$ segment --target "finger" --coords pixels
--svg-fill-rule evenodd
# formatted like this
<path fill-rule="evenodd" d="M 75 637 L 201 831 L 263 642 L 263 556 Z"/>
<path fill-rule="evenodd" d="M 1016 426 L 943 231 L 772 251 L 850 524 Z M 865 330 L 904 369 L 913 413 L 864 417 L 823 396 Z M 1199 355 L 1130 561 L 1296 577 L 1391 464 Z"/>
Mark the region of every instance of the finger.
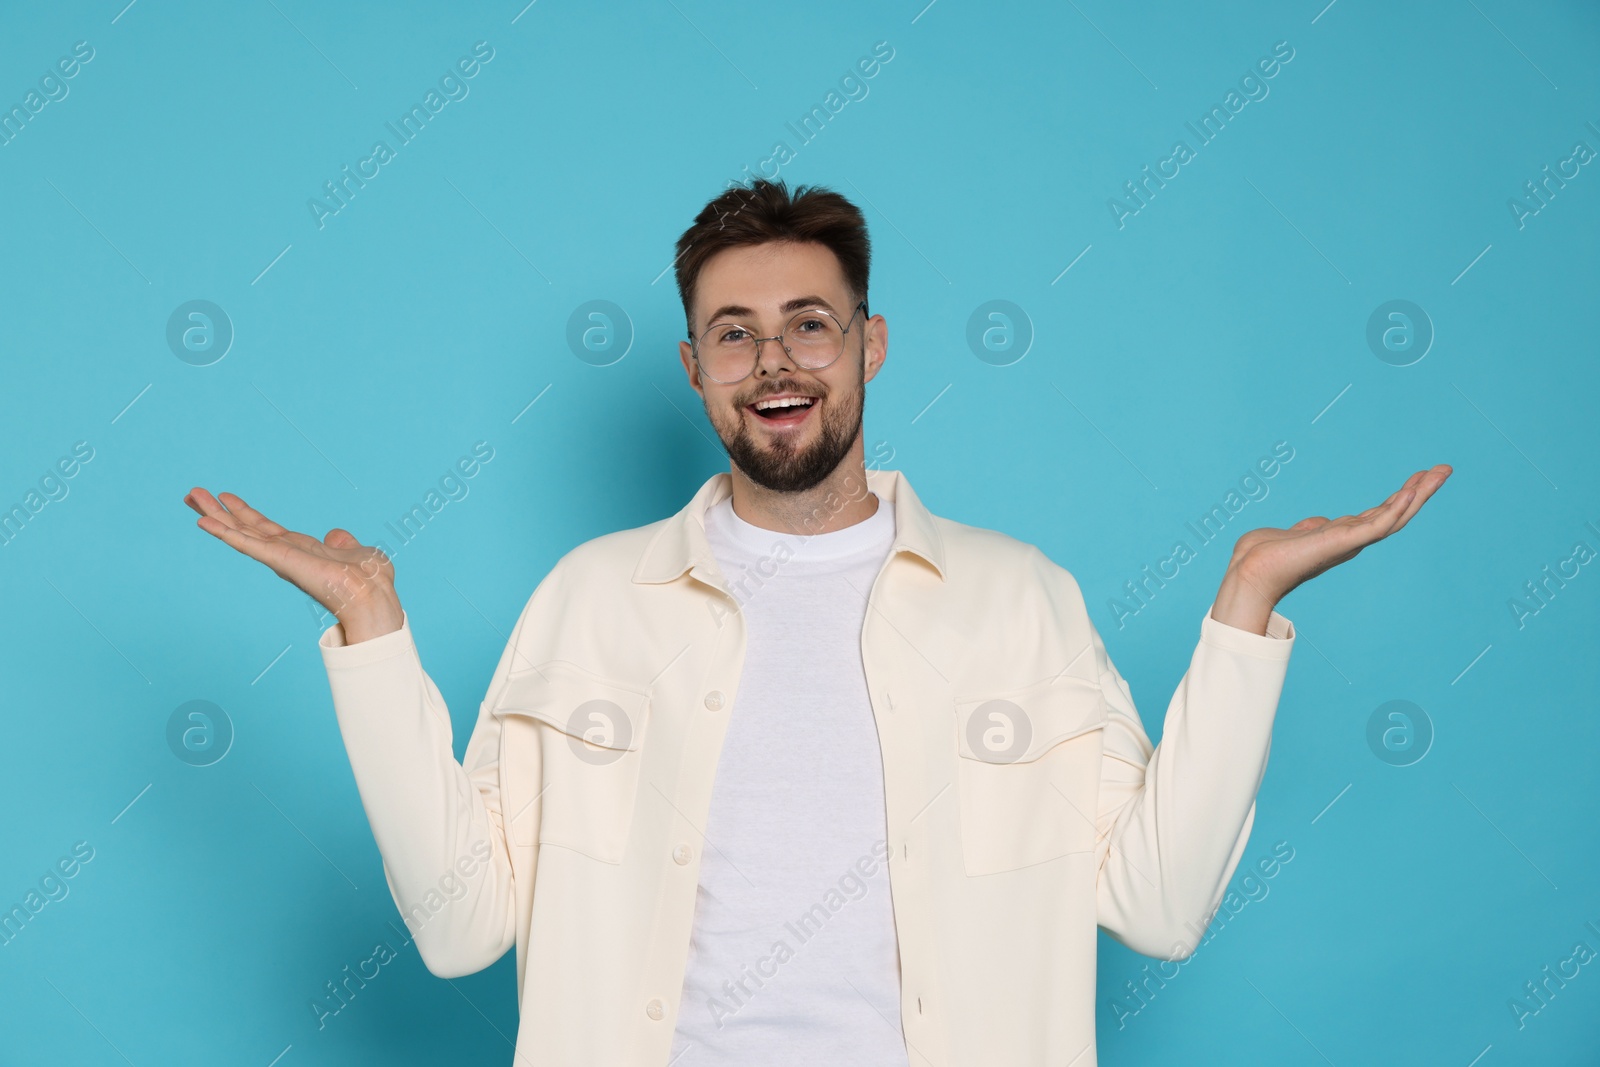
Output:
<path fill-rule="evenodd" d="M 235 494 L 223 493 L 230 511 L 238 517 L 240 527 L 264 538 L 277 538 L 303 550 L 314 551 L 322 549 L 324 544 L 313 536 L 290 530 L 268 518 Z"/>
<path fill-rule="evenodd" d="M 260 561 L 265 562 L 264 553 L 270 543 L 240 528 L 214 516 L 206 515 L 197 520 L 198 526 L 238 551 Z"/>
<path fill-rule="evenodd" d="M 1335 521 L 1344 524 L 1366 522 L 1376 515 L 1392 505 L 1395 499 L 1405 492 L 1404 486 L 1381 502 L 1353 515 L 1346 515 Z"/>
<path fill-rule="evenodd" d="M 232 515 L 210 492 L 197 486 L 184 500 L 204 517 L 208 518 L 229 529 L 234 530 L 240 529 L 240 524 L 236 516 Z"/>
<path fill-rule="evenodd" d="M 1424 477 L 1418 481 L 1412 497 L 1386 532 L 1385 537 L 1401 528 L 1420 510 L 1423 505 L 1444 483 L 1452 472 L 1448 465 L 1440 465 L 1424 473 Z"/>
<path fill-rule="evenodd" d="M 1398 511 L 1403 514 L 1407 508 L 1412 512 L 1442 483 L 1443 477 L 1434 477 L 1438 468 L 1416 472 L 1408 478 L 1399 491 L 1381 508 L 1379 512 L 1389 512 Z M 1386 520 L 1391 516 L 1387 515 L 1383 516 Z"/>
<path fill-rule="evenodd" d="M 1381 510 L 1362 524 L 1372 535 L 1368 543 L 1387 537 L 1402 527 L 1417 510 L 1428 494 L 1421 491 L 1420 487 L 1414 486 L 1404 490 Z"/>
<path fill-rule="evenodd" d="M 209 520 L 204 517 L 197 522 L 231 547 L 268 567 L 280 576 L 295 584 L 300 585 L 297 575 L 305 569 L 306 557 L 304 552 L 289 545 L 281 538 L 264 538 L 242 529 L 229 527 L 219 522 L 215 528 L 206 525 Z"/>
<path fill-rule="evenodd" d="M 1381 525 L 1375 525 L 1375 519 L 1382 518 L 1382 508 L 1391 507 L 1392 502 L 1374 508 L 1372 517 L 1364 518 L 1365 512 L 1360 516 L 1344 516 L 1319 528 L 1314 533 L 1324 539 L 1325 550 L 1330 556 L 1338 555 L 1341 561 L 1384 536 L 1386 532 Z"/>
<path fill-rule="evenodd" d="M 1449 468 L 1445 466 L 1415 473 L 1383 503 L 1353 516 L 1344 516 L 1317 528 L 1332 551 L 1338 554 L 1328 566 L 1347 561 L 1367 546 L 1386 537 L 1401 528 L 1448 475 Z M 1436 480 L 1429 479 L 1428 475 L 1438 475 Z"/>
<path fill-rule="evenodd" d="M 220 497 L 223 503 L 248 526 L 266 535 L 278 535 L 287 532 L 286 528 L 272 521 L 237 495 L 230 492 L 223 492 Z"/>
<path fill-rule="evenodd" d="M 1312 516 L 1301 520 L 1288 528 L 1288 532 L 1303 532 L 1319 528 L 1326 525 L 1330 522 L 1326 517 L 1318 516 Z"/>
<path fill-rule="evenodd" d="M 1387 520 L 1397 507 L 1402 507 L 1415 498 L 1409 494 L 1413 494 L 1421 479 L 1427 475 L 1429 471 L 1419 471 L 1414 473 L 1393 493 L 1381 503 L 1348 518 L 1353 522 L 1370 523 Z"/>
<path fill-rule="evenodd" d="M 1414 488 L 1423 499 L 1430 495 L 1453 473 L 1453 469 L 1447 464 L 1438 464 L 1433 467 L 1413 474 L 1402 488 Z"/>
<path fill-rule="evenodd" d="M 1407 508 L 1416 497 L 1417 490 L 1414 485 L 1408 485 L 1396 493 L 1394 497 L 1375 513 L 1369 521 L 1378 524 L 1390 522 Z"/>
<path fill-rule="evenodd" d="M 1350 517 L 1354 521 L 1367 522 L 1391 508 L 1413 487 L 1416 480 L 1423 472 L 1416 472 L 1407 479 L 1401 486 L 1382 502 Z"/>
<path fill-rule="evenodd" d="M 1348 550 L 1348 554 L 1335 562 L 1343 562 L 1365 547 L 1382 539 L 1400 529 L 1420 505 L 1420 500 L 1425 498 L 1416 487 L 1400 489 L 1388 502 L 1345 523 L 1329 524 L 1342 531 L 1333 543 Z"/>
<path fill-rule="evenodd" d="M 323 543 L 330 547 L 341 548 L 361 547 L 360 542 L 348 531 L 341 528 L 333 528 L 327 533 Z"/>
<path fill-rule="evenodd" d="M 207 490 L 202 487 L 194 487 L 184 498 L 184 502 L 202 515 L 220 518 L 227 517 L 227 512 L 224 506 Z"/>

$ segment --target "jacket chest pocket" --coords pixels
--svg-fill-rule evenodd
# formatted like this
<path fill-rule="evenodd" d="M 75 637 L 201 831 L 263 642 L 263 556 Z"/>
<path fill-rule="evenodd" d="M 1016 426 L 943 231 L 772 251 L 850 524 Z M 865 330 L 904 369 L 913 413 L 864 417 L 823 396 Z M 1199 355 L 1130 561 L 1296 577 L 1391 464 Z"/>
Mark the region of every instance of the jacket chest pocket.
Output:
<path fill-rule="evenodd" d="M 1024 688 L 955 699 L 957 783 L 964 867 L 969 876 L 999 873 L 1095 849 L 1096 809 L 1106 708 L 1100 689 L 1088 682 L 1069 676 Z"/>
<path fill-rule="evenodd" d="M 510 675 L 497 709 L 502 721 L 500 772 L 504 823 L 513 845 L 550 844 L 568 848 L 603 862 L 619 865 L 624 858 L 638 793 L 643 740 L 648 729 L 650 690 L 599 676 L 561 660 Z"/>

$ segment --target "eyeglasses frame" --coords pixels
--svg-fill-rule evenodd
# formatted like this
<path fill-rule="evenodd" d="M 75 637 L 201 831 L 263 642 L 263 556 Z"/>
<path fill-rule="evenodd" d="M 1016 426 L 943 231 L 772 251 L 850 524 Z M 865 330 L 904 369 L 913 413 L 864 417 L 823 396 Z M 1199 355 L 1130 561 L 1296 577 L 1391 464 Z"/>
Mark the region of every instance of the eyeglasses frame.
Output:
<path fill-rule="evenodd" d="M 767 340 L 777 340 L 792 360 L 794 354 L 782 340 L 783 332 L 777 335 L 754 338 L 755 351 L 750 369 L 739 378 L 724 382 L 711 376 L 700 362 L 698 351 L 698 338 L 690 338 L 691 348 L 696 365 L 705 377 L 718 384 L 736 384 L 751 376 L 760 364 L 760 344 Z M 820 367 L 805 367 L 806 370 L 822 370 L 834 364 L 843 353 L 846 346 L 843 339 L 847 337 L 859 313 L 867 310 L 867 302 L 863 299 L 856 304 L 851 319 L 842 327 L 840 352 L 828 363 Z M 828 315 L 837 323 L 837 316 L 827 308 L 813 306 L 799 309 L 786 321 L 784 329 L 796 318 L 807 311 L 818 311 Z M 722 323 L 711 323 L 701 335 L 701 339 L 713 328 Z M 741 323 L 731 322 L 730 324 L 754 333 Z"/>

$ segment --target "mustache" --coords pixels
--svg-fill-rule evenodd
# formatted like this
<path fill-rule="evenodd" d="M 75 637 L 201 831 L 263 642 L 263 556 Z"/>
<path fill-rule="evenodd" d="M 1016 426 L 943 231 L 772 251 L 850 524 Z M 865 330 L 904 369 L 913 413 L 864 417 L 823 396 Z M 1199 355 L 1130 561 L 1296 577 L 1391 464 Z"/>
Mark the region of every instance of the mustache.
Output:
<path fill-rule="evenodd" d="M 822 398 L 822 394 L 814 391 L 797 383 L 779 383 L 765 389 L 741 402 L 744 407 L 758 402 L 769 397 L 786 394 Z"/>

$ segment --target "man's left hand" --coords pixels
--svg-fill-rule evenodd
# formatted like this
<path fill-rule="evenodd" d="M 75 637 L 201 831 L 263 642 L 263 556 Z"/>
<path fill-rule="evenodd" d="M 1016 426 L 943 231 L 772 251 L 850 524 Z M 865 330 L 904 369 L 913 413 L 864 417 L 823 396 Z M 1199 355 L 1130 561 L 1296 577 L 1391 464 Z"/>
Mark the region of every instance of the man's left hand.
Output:
<path fill-rule="evenodd" d="M 1306 517 L 1287 529 L 1263 528 L 1249 531 L 1238 540 L 1211 614 L 1212 619 L 1264 636 L 1271 611 L 1284 596 L 1307 580 L 1357 555 L 1363 548 L 1401 529 L 1453 472 L 1449 465 L 1442 464 L 1414 474 L 1386 501 L 1360 513 L 1331 520 L 1321 516 Z"/>

